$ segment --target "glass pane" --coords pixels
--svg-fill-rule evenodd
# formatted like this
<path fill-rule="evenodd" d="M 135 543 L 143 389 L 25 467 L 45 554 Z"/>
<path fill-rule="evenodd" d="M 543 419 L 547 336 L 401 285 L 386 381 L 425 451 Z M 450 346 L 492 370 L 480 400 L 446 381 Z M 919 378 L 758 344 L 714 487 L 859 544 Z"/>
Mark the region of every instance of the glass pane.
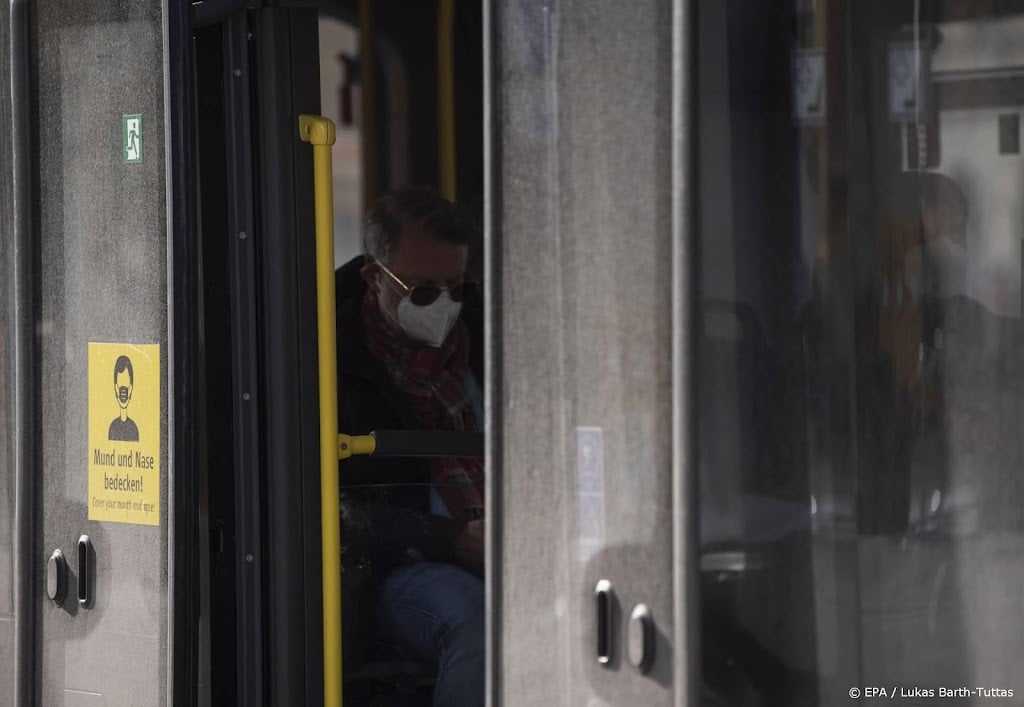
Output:
<path fill-rule="evenodd" d="M 1024 112 L 1024 2 L 993 2 L 701 0 L 699 13 L 699 145 L 701 278 L 699 363 L 703 666 L 708 705 L 846 705 L 852 695 L 919 701 L 949 696 L 952 704 L 1018 704 L 1024 695 L 1020 666 L 1024 650 L 1024 484 L 1022 480 L 1024 385 L 1019 357 L 1024 337 L 1021 303 L 1024 167 L 1021 157 L 1020 115 Z"/>

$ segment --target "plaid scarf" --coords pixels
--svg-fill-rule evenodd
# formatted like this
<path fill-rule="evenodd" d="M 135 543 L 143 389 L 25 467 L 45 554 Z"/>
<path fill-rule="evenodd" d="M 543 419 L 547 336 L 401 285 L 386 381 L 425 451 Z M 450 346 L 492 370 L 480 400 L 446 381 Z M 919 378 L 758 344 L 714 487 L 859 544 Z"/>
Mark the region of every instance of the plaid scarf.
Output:
<path fill-rule="evenodd" d="M 468 330 L 460 318 L 440 347 L 433 347 L 411 340 L 381 315 L 377 295 L 368 289 L 363 299 L 361 314 L 366 334 L 367 348 L 384 366 L 395 385 L 405 393 L 423 429 L 435 430 L 476 431 L 477 427 L 468 395 L 463 382 L 468 363 L 470 343 Z M 483 516 L 484 481 L 482 460 L 465 458 L 436 458 L 431 460 L 431 481 L 455 520 L 469 521 Z"/>

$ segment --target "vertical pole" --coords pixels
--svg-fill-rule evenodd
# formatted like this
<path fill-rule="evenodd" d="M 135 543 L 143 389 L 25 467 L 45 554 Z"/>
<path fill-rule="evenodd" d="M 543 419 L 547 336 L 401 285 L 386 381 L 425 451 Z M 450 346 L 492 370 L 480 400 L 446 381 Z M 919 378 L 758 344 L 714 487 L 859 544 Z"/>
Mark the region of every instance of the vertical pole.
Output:
<path fill-rule="evenodd" d="M 331 167 L 331 147 L 335 141 L 335 125 L 329 120 L 320 116 L 300 115 L 299 122 L 301 139 L 313 145 L 315 212 L 320 425 L 322 569 L 324 687 L 324 707 L 342 707 L 342 649 L 339 490 L 338 467 L 338 425 L 333 230 L 333 181 Z"/>
<path fill-rule="evenodd" d="M 671 206 L 672 240 L 672 387 L 673 417 L 672 426 L 673 566 L 673 607 L 674 707 L 686 707 L 700 704 L 700 641 L 699 580 L 697 572 L 699 517 L 698 513 L 696 352 L 700 253 L 696 225 L 698 191 L 696 175 L 697 113 L 697 2 L 693 0 L 672 0 L 672 202 Z"/>

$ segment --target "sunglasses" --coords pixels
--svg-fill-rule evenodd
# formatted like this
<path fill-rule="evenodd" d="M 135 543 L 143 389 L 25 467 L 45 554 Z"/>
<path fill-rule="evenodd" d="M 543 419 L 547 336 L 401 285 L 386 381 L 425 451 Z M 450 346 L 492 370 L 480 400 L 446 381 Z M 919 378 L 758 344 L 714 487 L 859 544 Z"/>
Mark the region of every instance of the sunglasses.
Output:
<path fill-rule="evenodd" d="M 411 302 L 418 306 L 428 306 L 437 300 L 441 293 L 447 291 L 452 301 L 460 303 L 473 297 L 477 291 L 478 283 L 471 281 L 465 281 L 449 287 L 441 287 L 433 285 L 419 285 L 410 287 L 391 271 L 381 261 L 375 261 L 378 266 L 409 294 Z"/>

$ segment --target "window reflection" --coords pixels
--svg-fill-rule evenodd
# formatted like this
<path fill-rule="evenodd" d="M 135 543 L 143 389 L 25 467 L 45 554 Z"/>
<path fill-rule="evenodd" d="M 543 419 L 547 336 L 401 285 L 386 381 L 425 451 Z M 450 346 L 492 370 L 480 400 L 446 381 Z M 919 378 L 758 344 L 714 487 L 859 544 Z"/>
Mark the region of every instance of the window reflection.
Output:
<path fill-rule="evenodd" d="M 698 354 L 704 683 L 708 704 L 757 705 L 847 704 L 852 686 L 983 687 L 1024 691 L 1016 670 L 1024 645 L 1018 599 L 1024 589 L 1024 483 L 1019 472 L 1024 456 L 1018 424 L 1024 413 L 1024 382 L 1018 352 L 1024 342 L 1021 277 L 1024 175 L 1019 121 L 1024 100 L 1024 2 L 803 0 L 785 3 L 699 2 L 699 144 L 701 268 L 701 340 Z M 974 692 L 959 704 L 979 704 L 989 697 Z"/>
<path fill-rule="evenodd" d="M 330 15 L 322 14 L 317 22 L 320 46 L 321 112 L 336 125 L 336 140 L 332 150 L 333 190 L 335 247 L 335 265 L 340 266 L 361 252 L 360 227 L 364 205 L 361 191 L 362 177 L 362 161 L 360 128 L 361 106 L 361 86 L 359 70 L 358 33 L 355 27 Z"/>

